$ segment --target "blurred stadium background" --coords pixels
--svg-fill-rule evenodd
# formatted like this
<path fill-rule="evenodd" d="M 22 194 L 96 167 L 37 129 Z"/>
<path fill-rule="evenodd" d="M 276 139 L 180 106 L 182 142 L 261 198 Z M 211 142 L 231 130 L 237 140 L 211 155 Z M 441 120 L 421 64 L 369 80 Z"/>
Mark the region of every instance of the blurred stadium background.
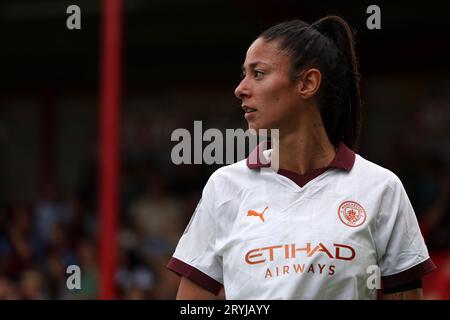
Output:
<path fill-rule="evenodd" d="M 359 153 L 368 159 L 390 169 L 401 178 L 413 204 L 432 257 L 440 268 L 425 278 L 426 299 L 450 299 L 450 110 L 450 33 L 449 6 L 437 1 L 416 4 L 403 1 L 379 3 L 382 14 L 382 30 L 370 31 L 365 26 L 369 1 L 289 1 L 123 0 L 122 87 L 120 125 L 120 197 L 108 200 L 119 204 L 117 246 L 111 243 L 110 250 L 117 252 L 116 299 L 173 299 L 180 279 L 164 268 L 199 199 L 203 185 L 217 166 L 199 165 L 172 165 L 170 152 L 175 143 L 170 141 L 171 132 L 177 128 L 193 129 L 193 120 L 203 120 L 203 128 L 246 128 L 238 102 L 233 95 L 247 47 L 261 31 L 276 22 L 291 18 L 299 18 L 311 22 L 328 13 L 341 14 L 357 31 L 356 38 L 361 67 L 365 120 Z M 101 297 L 99 281 L 102 270 L 99 263 L 99 157 L 100 89 L 102 8 L 109 1 L 73 0 L 13 0 L 0 2 L 0 32 L 2 41 L 0 58 L 0 299 L 95 299 Z M 78 264 L 82 271 L 82 289 L 71 291 L 66 288 L 66 266 Z M 72 3 L 81 7 L 81 30 L 69 31 L 66 27 L 66 8 Z"/>

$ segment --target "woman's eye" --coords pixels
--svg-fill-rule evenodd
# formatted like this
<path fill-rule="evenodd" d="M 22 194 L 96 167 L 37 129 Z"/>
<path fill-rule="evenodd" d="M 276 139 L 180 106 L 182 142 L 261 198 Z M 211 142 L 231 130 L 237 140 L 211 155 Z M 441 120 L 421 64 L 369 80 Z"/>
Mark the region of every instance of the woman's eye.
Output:
<path fill-rule="evenodd" d="M 264 74 L 264 72 L 256 70 L 254 70 L 253 73 L 254 78 L 261 78 Z M 243 72 L 240 74 L 241 80 L 245 78 L 247 73 Z"/>
<path fill-rule="evenodd" d="M 255 70 L 254 73 L 255 78 L 259 78 L 263 76 L 264 74 L 263 72 Z"/>

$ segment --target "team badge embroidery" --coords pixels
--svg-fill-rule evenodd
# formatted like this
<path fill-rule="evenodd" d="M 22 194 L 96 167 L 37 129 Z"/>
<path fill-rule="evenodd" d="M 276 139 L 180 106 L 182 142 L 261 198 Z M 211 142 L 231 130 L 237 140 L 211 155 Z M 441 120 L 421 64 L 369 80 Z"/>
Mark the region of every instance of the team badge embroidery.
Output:
<path fill-rule="evenodd" d="M 356 202 L 352 201 L 344 201 L 339 207 L 338 211 L 338 215 L 342 223 L 348 226 L 352 227 L 356 227 L 361 226 L 365 222 L 366 218 L 366 213 L 364 209 L 361 205 Z"/>

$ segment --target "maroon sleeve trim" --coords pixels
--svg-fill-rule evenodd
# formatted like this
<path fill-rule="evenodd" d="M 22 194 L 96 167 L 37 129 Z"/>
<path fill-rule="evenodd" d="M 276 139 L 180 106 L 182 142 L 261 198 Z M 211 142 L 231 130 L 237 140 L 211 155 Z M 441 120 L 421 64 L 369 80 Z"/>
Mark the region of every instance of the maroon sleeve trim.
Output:
<path fill-rule="evenodd" d="M 190 265 L 174 257 L 172 257 L 167 265 L 167 268 L 179 275 L 187 278 L 209 291 L 215 295 L 218 295 L 223 285 L 219 282 L 202 272 Z"/>
<path fill-rule="evenodd" d="M 436 269 L 437 267 L 430 258 L 425 261 L 409 269 L 404 271 L 397 274 L 382 277 L 383 288 L 389 288 L 402 285 L 424 276 L 426 274 Z"/>

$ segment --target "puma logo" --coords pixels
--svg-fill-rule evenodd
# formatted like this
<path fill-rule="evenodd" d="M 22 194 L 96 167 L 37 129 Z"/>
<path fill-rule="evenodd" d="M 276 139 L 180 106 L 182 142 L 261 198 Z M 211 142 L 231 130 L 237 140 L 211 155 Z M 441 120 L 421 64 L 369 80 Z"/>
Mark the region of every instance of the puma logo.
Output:
<path fill-rule="evenodd" d="M 265 222 L 264 218 L 264 214 L 265 212 L 268 208 L 268 206 L 265 206 L 267 207 L 263 210 L 264 211 L 260 213 L 253 210 L 249 210 L 247 214 L 247 216 L 255 216 L 259 217 L 262 221 L 263 222 Z"/>

